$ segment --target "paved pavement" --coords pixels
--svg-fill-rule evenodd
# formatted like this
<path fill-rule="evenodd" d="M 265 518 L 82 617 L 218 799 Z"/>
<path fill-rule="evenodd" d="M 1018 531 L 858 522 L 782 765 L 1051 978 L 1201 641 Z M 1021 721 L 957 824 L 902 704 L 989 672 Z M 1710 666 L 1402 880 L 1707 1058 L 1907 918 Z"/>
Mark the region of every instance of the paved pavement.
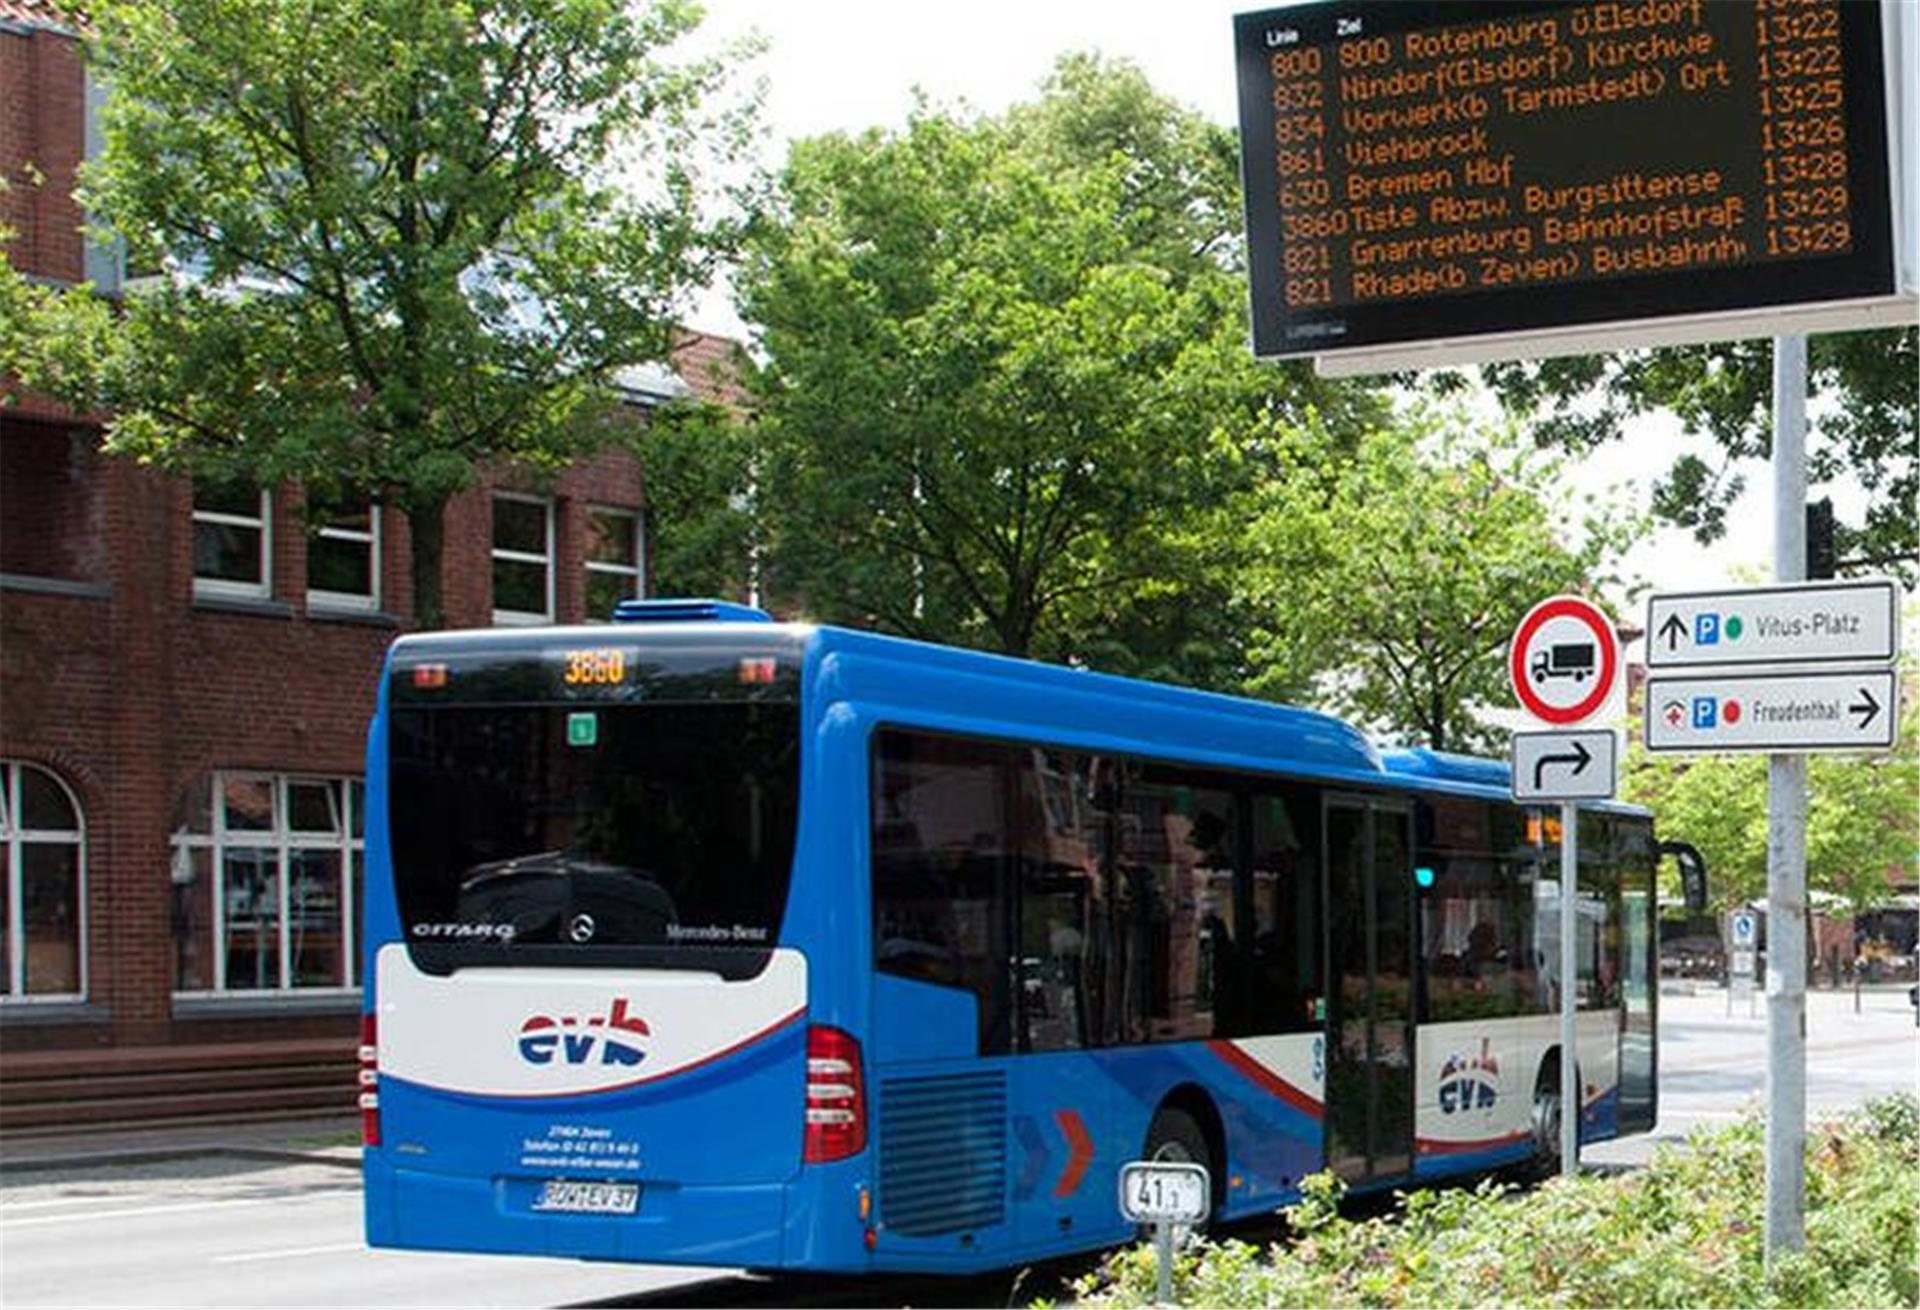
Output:
<path fill-rule="evenodd" d="M 0 1146 L 0 1302 L 8 1306 L 548 1306 L 617 1298 L 712 1279 L 712 1272 L 650 1266 L 598 1265 L 576 1261 L 369 1251 L 362 1239 L 356 1119 L 331 1119 L 7 1139 Z"/>
<path fill-rule="evenodd" d="M 712 1284 L 715 1273 L 653 1266 L 606 1266 L 571 1261 L 367 1251 L 362 1243 L 355 1121 L 335 1119 L 0 1140 L 0 1299 L 6 1306 L 239 1305 L 286 1306 L 564 1305 L 582 1302 L 673 1303 L 727 1304 L 740 1284 Z M 1662 1111 L 1653 1135 L 1590 1147 L 1582 1157 L 1596 1164 L 1643 1162 L 1658 1142 L 1683 1138 L 1694 1126 L 1724 1122 L 1759 1104 L 1764 1092 L 1765 1001 L 1729 1014 L 1724 992 L 1662 997 Z M 1920 1035 L 1903 989 L 1866 992 L 1856 1014 L 1851 994 L 1814 993 L 1809 1002 L 1809 1110 L 1816 1118 L 1895 1090 L 1914 1090 L 1920 1077 Z M 906 1299 L 924 1304 L 924 1289 Z"/>
<path fill-rule="evenodd" d="M 1705 987 L 1696 995 L 1663 995 L 1660 999 L 1660 1094 L 1658 1122 L 1653 1133 L 1584 1149 L 1582 1159 L 1596 1163 L 1644 1163 L 1660 1143 L 1684 1139 L 1694 1128 L 1729 1122 L 1763 1106 L 1765 1096 L 1766 1002 L 1757 992 L 1751 1004 L 1730 1004 L 1726 991 Z M 1920 1092 L 1920 1033 L 1904 986 L 1864 990 L 1856 1013 L 1853 992 L 1809 992 L 1807 1010 L 1807 1100 L 1810 1119 L 1841 1113 L 1867 1100 L 1901 1091 Z"/>

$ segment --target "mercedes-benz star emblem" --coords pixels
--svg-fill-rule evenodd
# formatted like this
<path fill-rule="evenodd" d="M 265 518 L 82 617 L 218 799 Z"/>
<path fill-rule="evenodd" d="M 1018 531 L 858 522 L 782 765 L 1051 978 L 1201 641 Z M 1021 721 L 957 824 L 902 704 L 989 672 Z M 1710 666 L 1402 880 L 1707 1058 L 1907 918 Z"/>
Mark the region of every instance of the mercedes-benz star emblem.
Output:
<path fill-rule="evenodd" d="M 571 941 L 581 944 L 588 942 L 594 935 L 597 924 L 591 915 L 582 913 L 574 916 L 570 921 L 568 930 Z"/>

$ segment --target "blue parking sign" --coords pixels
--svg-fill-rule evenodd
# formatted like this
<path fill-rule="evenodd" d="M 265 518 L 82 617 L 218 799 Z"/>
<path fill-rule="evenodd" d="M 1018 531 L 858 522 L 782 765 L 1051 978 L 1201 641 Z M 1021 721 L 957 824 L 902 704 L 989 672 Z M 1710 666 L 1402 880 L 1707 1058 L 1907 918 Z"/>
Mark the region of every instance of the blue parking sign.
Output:
<path fill-rule="evenodd" d="M 1717 645 L 1720 637 L 1720 617 L 1717 612 L 1702 612 L 1695 617 L 1694 641 L 1696 645 Z"/>
<path fill-rule="evenodd" d="M 1708 730 L 1717 727 L 1717 698 L 1710 696 L 1697 696 L 1692 699 L 1692 727 L 1697 730 Z"/>

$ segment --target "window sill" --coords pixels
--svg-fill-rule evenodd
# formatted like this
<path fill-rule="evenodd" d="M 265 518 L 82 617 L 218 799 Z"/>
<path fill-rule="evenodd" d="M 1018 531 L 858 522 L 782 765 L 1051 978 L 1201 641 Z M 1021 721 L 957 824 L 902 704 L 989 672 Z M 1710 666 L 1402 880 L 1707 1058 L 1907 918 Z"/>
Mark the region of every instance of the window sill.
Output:
<path fill-rule="evenodd" d="M 357 1014 L 363 1006 L 359 989 L 349 990 L 330 989 L 316 994 L 290 992 L 177 995 L 172 999 L 172 1015 L 177 1020 L 220 1019 L 298 1015 Z"/>
<path fill-rule="evenodd" d="M 111 597 L 111 589 L 107 584 L 33 575 L 0 572 L 0 591 L 12 591 L 52 595 L 85 599 L 106 599 Z"/>
<path fill-rule="evenodd" d="M 192 601 L 192 607 L 197 610 L 214 613 L 232 614 L 266 618 L 293 619 L 295 612 L 293 606 L 287 602 L 261 598 L 251 598 L 196 593 Z"/>
<path fill-rule="evenodd" d="M 310 600 L 306 612 L 306 618 L 317 622 L 360 625 L 398 630 L 405 622 L 399 615 L 385 611 L 315 603 Z"/>
<path fill-rule="evenodd" d="M 112 1014 L 108 1007 L 83 1000 L 36 1001 L 13 998 L 0 1001 L 0 1029 L 44 1025 L 76 1025 L 109 1022 Z"/>

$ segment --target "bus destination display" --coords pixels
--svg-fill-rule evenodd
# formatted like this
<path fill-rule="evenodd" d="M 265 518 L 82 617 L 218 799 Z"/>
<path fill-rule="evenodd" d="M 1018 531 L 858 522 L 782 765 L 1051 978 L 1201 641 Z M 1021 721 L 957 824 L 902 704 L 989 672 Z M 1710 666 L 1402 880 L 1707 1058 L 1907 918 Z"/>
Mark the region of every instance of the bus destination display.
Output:
<path fill-rule="evenodd" d="M 1338 0 L 1239 16 L 1236 40 L 1256 354 L 1278 356 L 1891 295 L 1895 290 L 1881 5 L 1863 0 L 1604 0 L 1600 3 L 1416 3 Z"/>

